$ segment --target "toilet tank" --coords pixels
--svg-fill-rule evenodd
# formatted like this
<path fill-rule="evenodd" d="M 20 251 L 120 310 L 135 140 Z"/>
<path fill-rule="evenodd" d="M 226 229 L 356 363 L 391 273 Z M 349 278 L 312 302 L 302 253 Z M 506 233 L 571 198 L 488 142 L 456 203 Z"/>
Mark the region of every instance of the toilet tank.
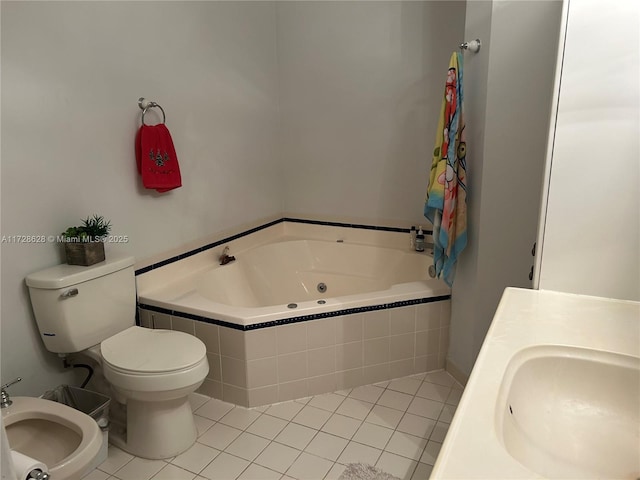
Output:
<path fill-rule="evenodd" d="M 123 330 L 135 324 L 136 295 L 133 257 L 113 254 L 104 261 L 88 267 L 62 264 L 28 275 L 26 280 L 37 324 L 46 349 L 55 353 L 70 353 L 82 351 L 97 344 Z"/>

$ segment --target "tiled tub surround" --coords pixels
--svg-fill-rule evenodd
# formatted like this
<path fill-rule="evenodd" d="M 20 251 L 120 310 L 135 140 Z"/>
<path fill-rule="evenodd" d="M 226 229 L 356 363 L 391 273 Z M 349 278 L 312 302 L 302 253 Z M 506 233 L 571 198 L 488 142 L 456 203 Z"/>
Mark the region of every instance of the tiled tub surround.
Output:
<path fill-rule="evenodd" d="M 210 367 L 209 375 L 198 392 L 243 406 L 256 406 L 289 400 L 382 381 L 418 373 L 444 368 L 449 338 L 450 300 L 440 301 L 333 317 L 245 331 L 181 317 L 140 309 L 140 318 L 142 326 L 179 330 L 195 335 L 205 343 Z"/>
<path fill-rule="evenodd" d="M 241 405 L 255 406 L 347 388 L 443 367 L 448 346 L 450 290 L 442 282 L 427 278 L 430 256 L 409 250 L 408 234 L 401 231 L 375 230 L 280 221 L 247 235 L 240 234 L 231 240 L 173 261 L 157 264 L 139 271 L 137 282 L 141 325 L 179 330 L 197 335 L 207 346 L 211 371 L 200 392 Z M 217 259 L 226 245 L 237 260 L 231 264 L 220 266 Z M 326 281 L 326 294 L 317 293 L 315 286 L 320 281 Z M 297 302 L 297 309 L 288 309 L 286 303 Z"/>

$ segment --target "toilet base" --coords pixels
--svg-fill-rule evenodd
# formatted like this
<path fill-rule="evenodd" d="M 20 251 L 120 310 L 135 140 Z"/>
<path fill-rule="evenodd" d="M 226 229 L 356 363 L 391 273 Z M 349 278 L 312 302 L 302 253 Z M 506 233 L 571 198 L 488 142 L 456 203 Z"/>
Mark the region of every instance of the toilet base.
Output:
<path fill-rule="evenodd" d="M 123 436 L 116 433 L 110 436 L 111 443 L 131 454 L 140 457 L 151 459 L 164 459 L 176 456 L 189 448 L 194 444 L 197 437 L 197 432 L 188 396 L 177 399 L 154 402 L 149 402 L 127 399 L 126 410 L 127 421 L 126 434 Z"/>

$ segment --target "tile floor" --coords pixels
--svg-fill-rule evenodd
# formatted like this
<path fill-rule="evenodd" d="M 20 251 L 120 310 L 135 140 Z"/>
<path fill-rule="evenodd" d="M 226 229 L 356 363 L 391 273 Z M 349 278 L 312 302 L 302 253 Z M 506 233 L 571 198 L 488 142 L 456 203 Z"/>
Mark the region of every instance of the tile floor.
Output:
<path fill-rule="evenodd" d="M 438 371 L 272 405 L 248 409 L 196 394 L 191 399 L 199 435 L 196 443 L 190 449 L 178 456 L 167 460 L 151 460 L 135 457 L 113 446 L 109 446 L 108 459 L 83 480 L 202 480 L 237 479 L 242 480 L 337 479 L 348 463 L 361 462 L 376 466 L 402 479 L 412 480 L 428 478 L 462 393 L 462 387 L 446 371 Z"/>

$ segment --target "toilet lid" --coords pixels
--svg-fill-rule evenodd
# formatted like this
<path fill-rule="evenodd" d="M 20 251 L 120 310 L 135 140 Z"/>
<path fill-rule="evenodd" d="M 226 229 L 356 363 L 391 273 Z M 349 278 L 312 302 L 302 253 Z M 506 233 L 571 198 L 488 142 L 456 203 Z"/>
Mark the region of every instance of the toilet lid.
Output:
<path fill-rule="evenodd" d="M 103 360 L 117 369 L 142 374 L 168 372 L 186 369 L 202 361 L 206 354 L 205 345 L 196 337 L 183 332 L 145 328 L 133 326 L 103 341 L 100 346 Z"/>

